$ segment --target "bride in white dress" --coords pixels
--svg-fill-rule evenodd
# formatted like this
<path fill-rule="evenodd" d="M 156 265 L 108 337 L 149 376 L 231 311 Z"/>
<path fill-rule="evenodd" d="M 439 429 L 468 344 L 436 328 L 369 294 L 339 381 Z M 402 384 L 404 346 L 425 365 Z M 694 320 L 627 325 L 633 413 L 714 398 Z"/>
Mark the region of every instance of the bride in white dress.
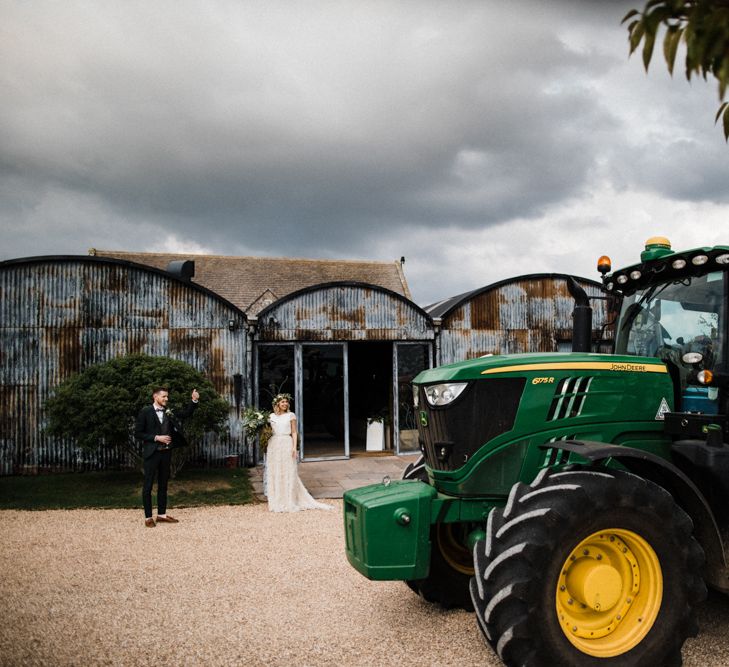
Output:
<path fill-rule="evenodd" d="M 316 501 L 308 492 L 298 476 L 296 456 L 297 436 L 296 419 L 295 414 L 289 411 L 289 395 L 281 394 L 273 399 L 273 412 L 269 418 L 273 433 L 268 442 L 266 471 L 267 477 L 267 495 L 269 512 L 292 512 L 309 509 L 322 509 L 329 510 L 334 508 L 326 504 Z"/>

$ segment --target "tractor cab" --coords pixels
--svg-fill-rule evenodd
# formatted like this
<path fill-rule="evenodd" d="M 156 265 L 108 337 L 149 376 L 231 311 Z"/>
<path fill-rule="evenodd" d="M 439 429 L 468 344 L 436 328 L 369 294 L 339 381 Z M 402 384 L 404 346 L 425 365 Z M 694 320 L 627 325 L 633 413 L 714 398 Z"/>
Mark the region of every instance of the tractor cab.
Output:
<path fill-rule="evenodd" d="M 721 270 L 698 276 L 688 276 L 684 279 L 657 283 L 628 295 L 624 298 L 616 331 L 616 354 L 658 357 L 666 363 L 675 383 L 675 410 L 681 412 L 711 414 L 720 414 L 720 387 L 700 382 L 700 378 L 721 373 L 726 355 L 726 273 Z"/>
<path fill-rule="evenodd" d="M 615 328 L 615 354 L 658 357 L 665 363 L 674 385 L 673 409 L 662 406 L 665 431 L 673 441 L 672 452 L 675 462 L 703 491 L 718 518 L 725 517 L 724 507 L 729 501 L 729 448 L 723 444 L 729 441 L 727 418 L 729 411 L 729 376 L 727 362 L 727 303 L 729 268 L 729 247 L 701 248 L 678 253 L 673 252 L 667 238 L 654 238 L 647 241 L 641 263 L 604 276 L 604 286 L 608 292 L 622 296 L 622 302 Z"/>
<path fill-rule="evenodd" d="M 720 386 L 711 382 L 711 378 L 720 376 L 725 367 L 727 322 L 726 318 L 727 270 L 729 266 L 729 248 L 702 249 L 674 254 L 667 239 L 655 238 L 647 242 L 642 263 L 605 277 L 605 287 L 609 292 L 623 296 L 621 310 L 616 326 L 616 354 L 658 357 L 666 363 L 676 385 L 675 408 L 679 412 L 710 414 L 725 412 L 720 406 Z"/>

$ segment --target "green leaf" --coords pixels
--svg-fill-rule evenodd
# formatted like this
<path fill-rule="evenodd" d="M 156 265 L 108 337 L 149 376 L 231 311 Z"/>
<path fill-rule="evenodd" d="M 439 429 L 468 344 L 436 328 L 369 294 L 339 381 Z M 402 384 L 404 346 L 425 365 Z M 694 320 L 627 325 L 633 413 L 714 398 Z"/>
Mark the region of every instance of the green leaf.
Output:
<path fill-rule="evenodd" d="M 729 83 L 729 44 L 727 44 L 727 55 L 721 62 L 715 73 L 719 83 L 719 97 L 720 101 L 724 99 L 727 86 Z"/>
<path fill-rule="evenodd" d="M 634 28 L 631 32 L 629 37 L 630 45 L 630 55 L 636 50 L 642 39 L 645 33 L 645 25 L 641 20 Z"/>
<path fill-rule="evenodd" d="M 629 11 L 621 21 L 621 24 L 626 22 L 626 21 L 634 16 L 641 14 L 638 10 L 634 9 Z"/>
<path fill-rule="evenodd" d="M 715 123 L 717 123 L 721 117 L 722 119 L 722 123 L 725 140 L 729 142 L 729 102 L 722 103 L 717 112 L 715 119 Z"/>
<path fill-rule="evenodd" d="M 656 36 L 654 32 L 646 32 L 644 41 L 643 54 L 643 60 L 644 66 L 647 72 L 651 60 L 655 42 L 655 36 Z"/>
<path fill-rule="evenodd" d="M 669 72 L 672 77 L 677 52 L 677 48 L 680 41 L 683 30 L 679 28 L 674 28 L 668 30 L 665 36 L 663 45 L 664 55 Z"/>
<path fill-rule="evenodd" d="M 719 119 L 722 114 L 727 108 L 729 106 L 729 102 L 724 102 L 719 108 L 715 118 L 715 124 Z"/>

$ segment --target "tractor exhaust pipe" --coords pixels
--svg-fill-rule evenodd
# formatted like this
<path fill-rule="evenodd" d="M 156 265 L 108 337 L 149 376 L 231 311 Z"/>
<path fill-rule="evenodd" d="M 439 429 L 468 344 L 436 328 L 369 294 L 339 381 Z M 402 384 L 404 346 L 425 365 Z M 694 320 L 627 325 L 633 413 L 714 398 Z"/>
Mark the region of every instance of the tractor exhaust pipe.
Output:
<path fill-rule="evenodd" d="M 572 352 L 591 352 L 592 323 L 592 309 L 590 305 L 588 296 L 582 287 L 576 282 L 572 276 L 567 276 L 567 283 L 568 289 L 575 302 L 575 306 L 573 312 L 573 325 L 572 348 Z"/>

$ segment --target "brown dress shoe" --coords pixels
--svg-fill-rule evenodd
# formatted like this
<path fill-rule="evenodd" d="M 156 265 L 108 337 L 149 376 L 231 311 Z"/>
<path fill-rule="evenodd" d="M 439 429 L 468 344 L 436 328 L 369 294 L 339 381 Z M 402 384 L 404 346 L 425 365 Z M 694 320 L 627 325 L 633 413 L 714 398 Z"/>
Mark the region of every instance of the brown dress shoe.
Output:
<path fill-rule="evenodd" d="M 170 515 L 166 515 L 165 517 L 158 516 L 157 521 L 158 523 L 162 522 L 171 523 L 178 523 L 179 521 Z"/>
<path fill-rule="evenodd" d="M 156 524 L 153 518 L 148 518 L 146 519 L 145 520 L 145 526 L 148 527 L 156 527 Z"/>

